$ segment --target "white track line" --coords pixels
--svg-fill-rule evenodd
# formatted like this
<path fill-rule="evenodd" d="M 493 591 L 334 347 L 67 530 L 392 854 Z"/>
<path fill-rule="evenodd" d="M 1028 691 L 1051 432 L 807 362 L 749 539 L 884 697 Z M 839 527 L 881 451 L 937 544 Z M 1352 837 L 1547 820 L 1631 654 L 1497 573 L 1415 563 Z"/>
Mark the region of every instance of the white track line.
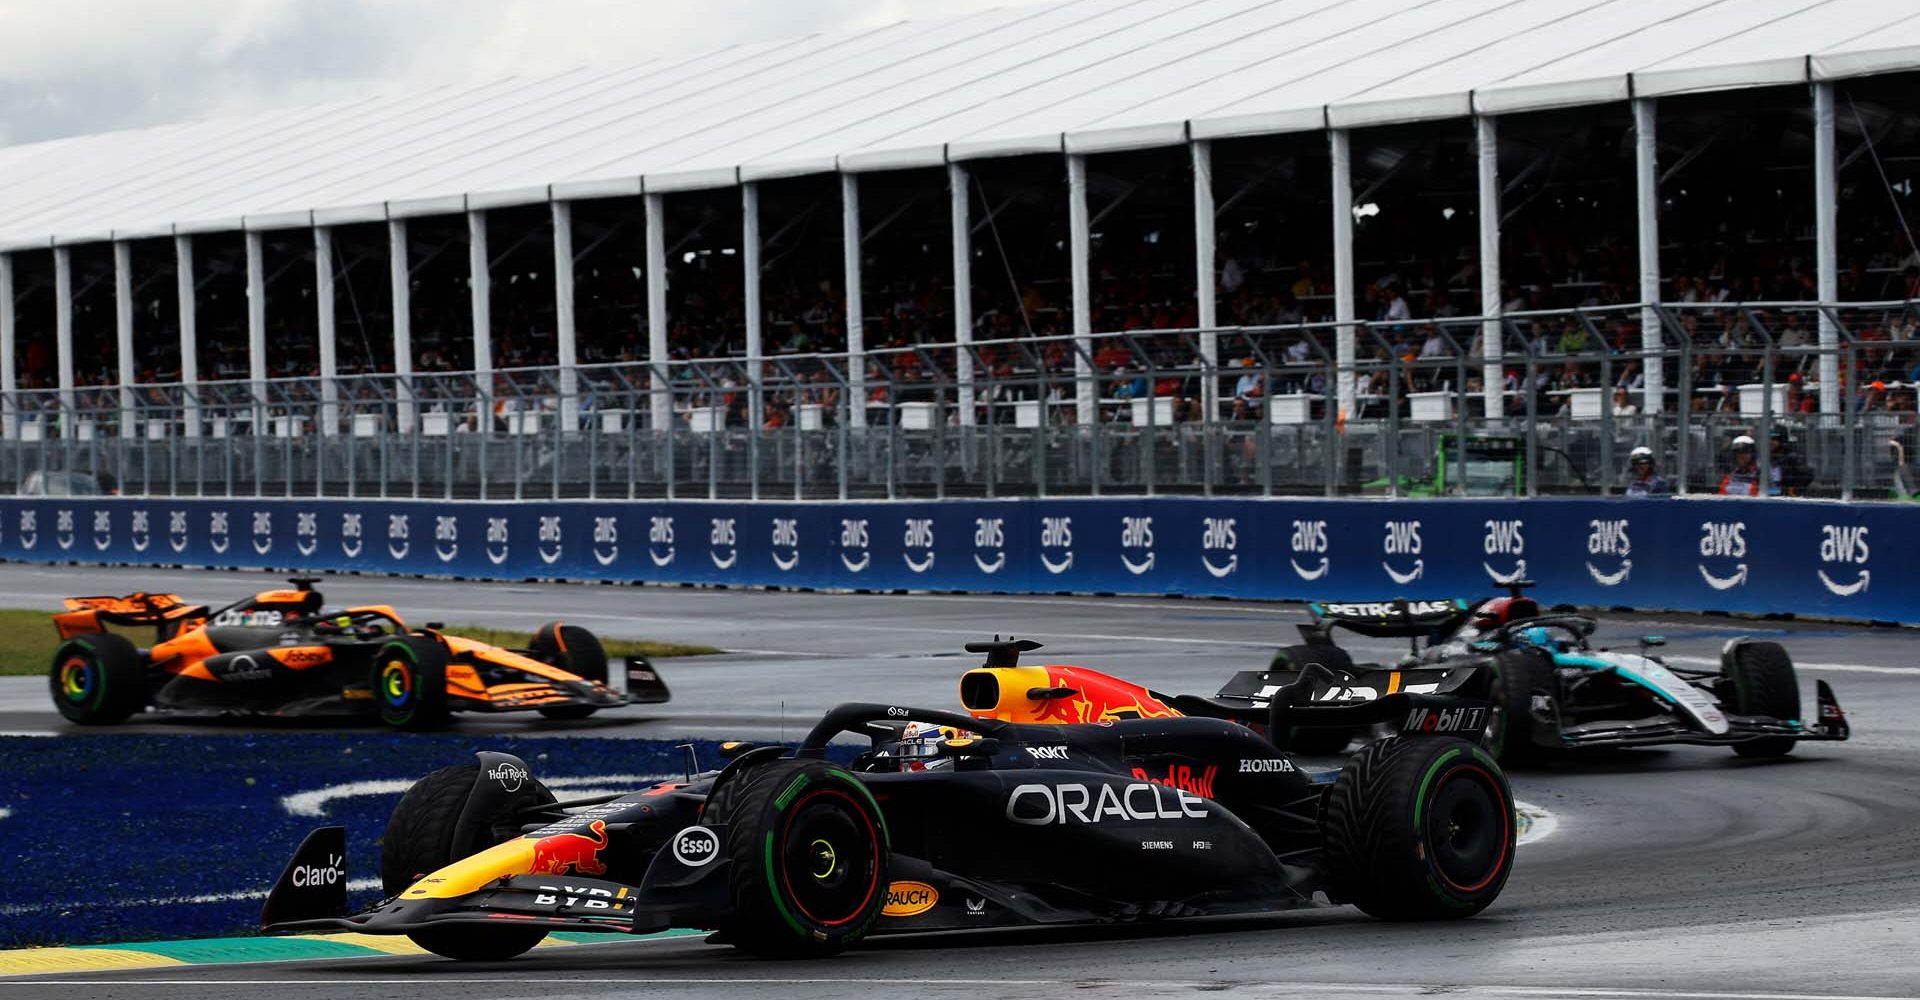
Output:
<path fill-rule="evenodd" d="M 1810 662 L 1795 661 L 1795 669 L 1820 671 L 1866 673 L 1913 677 L 1920 678 L 1920 668 L 1861 664 Z M 1720 658 L 1684 655 L 1660 655 L 1660 659 L 1689 666 L 1720 667 Z"/>

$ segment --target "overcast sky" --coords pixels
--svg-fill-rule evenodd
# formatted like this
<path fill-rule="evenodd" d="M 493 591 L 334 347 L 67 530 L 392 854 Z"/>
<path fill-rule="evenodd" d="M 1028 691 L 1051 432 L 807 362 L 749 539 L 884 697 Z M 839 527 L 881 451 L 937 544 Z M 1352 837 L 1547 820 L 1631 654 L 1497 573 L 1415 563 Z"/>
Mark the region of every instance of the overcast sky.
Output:
<path fill-rule="evenodd" d="M 351 96 L 412 91 L 440 83 L 560 71 L 582 65 L 620 65 L 654 56 L 932 18 L 1038 0 L 0 0 L 0 145 L 310 103 Z"/>

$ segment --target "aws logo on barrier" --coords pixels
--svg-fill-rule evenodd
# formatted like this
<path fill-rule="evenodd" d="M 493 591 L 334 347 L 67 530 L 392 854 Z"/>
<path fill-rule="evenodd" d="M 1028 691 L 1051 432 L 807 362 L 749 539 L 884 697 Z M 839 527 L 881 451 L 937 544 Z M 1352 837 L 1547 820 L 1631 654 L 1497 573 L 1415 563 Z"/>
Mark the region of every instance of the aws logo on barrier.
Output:
<path fill-rule="evenodd" d="M 710 560 L 715 567 L 723 571 L 731 569 L 738 560 L 736 518 L 712 518 L 710 522 L 709 545 Z"/>
<path fill-rule="evenodd" d="M 144 552 L 151 546 L 150 517 L 150 511 L 143 509 L 138 509 L 130 512 L 130 527 L 129 531 L 130 543 L 135 552 Z"/>
<path fill-rule="evenodd" d="M 1745 522 L 1702 522 L 1699 552 L 1702 561 L 1697 567 L 1705 582 L 1715 590 L 1727 590 L 1744 585 L 1748 579 L 1749 567 L 1745 561 L 1748 546 L 1744 538 Z M 1725 564 L 1731 560 L 1740 560 L 1728 570 Z M 1709 569 L 1708 559 L 1713 562 L 1715 569 Z"/>
<path fill-rule="evenodd" d="M 1202 564 L 1212 578 L 1224 578 L 1237 571 L 1237 518 L 1205 517 L 1203 521 L 1202 540 Z M 1224 565 L 1215 565 L 1214 553 L 1225 553 Z"/>
<path fill-rule="evenodd" d="M 187 510 L 169 510 L 168 515 L 168 546 L 176 553 L 184 552 L 190 543 L 190 524 Z"/>
<path fill-rule="evenodd" d="M 936 554 L 933 550 L 935 542 L 933 518 L 907 518 L 904 525 L 903 546 L 903 558 L 909 570 L 916 574 L 924 574 L 933 568 Z"/>
<path fill-rule="evenodd" d="M 664 568 L 671 565 L 675 558 L 675 519 L 671 516 L 653 516 L 649 519 L 648 542 L 647 553 L 650 561 L 655 567 Z"/>
<path fill-rule="evenodd" d="M 550 565 L 558 562 L 563 557 L 563 521 L 559 515 L 546 515 L 538 518 L 536 541 L 536 553 L 543 564 Z"/>
<path fill-rule="evenodd" d="M 1869 529 L 1865 526 L 1823 524 L 1822 529 L 1822 541 L 1819 552 L 1822 565 L 1816 569 L 1818 577 L 1827 590 L 1837 596 L 1848 597 L 1867 591 L 1871 577 L 1867 564 L 1870 558 L 1868 538 Z M 1860 567 L 1852 581 L 1836 581 L 1826 570 L 1832 566 L 1843 577 L 1856 566 Z"/>
<path fill-rule="evenodd" d="M 1041 518 L 1040 557 L 1042 565 L 1049 573 L 1057 575 L 1066 572 L 1073 564 L 1072 541 L 1072 516 L 1046 516 Z M 1061 553 L 1056 559 L 1055 551 Z"/>
<path fill-rule="evenodd" d="M 1609 587 L 1618 586 L 1628 579 L 1633 566 L 1630 556 L 1632 549 L 1629 533 L 1630 522 L 1626 519 L 1592 519 L 1589 523 L 1590 532 L 1587 545 L 1589 557 L 1585 564 L 1590 575 L 1597 584 Z M 1607 570 L 1596 564 L 1596 556 L 1600 563 L 1611 565 Z"/>
<path fill-rule="evenodd" d="M 55 542 L 61 550 L 71 549 L 75 542 L 74 515 L 72 510 L 63 508 L 55 511 Z"/>
<path fill-rule="evenodd" d="M 387 552 L 395 560 L 404 560 L 410 551 L 410 514 L 389 514 L 388 518 L 387 537 Z"/>
<path fill-rule="evenodd" d="M 1422 577 L 1424 573 L 1424 560 L 1421 556 L 1423 545 L 1420 533 L 1422 522 L 1418 520 L 1384 522 L 1383 553 L 1389 558 L 1382 561 L 1382 568 L 1395 583 L 1404 585 Z M 1396 568 L 1394 561 L 1404 562 L 1404 556 L 1414 556 L 1410 567 L 1404 570 Z M 1402 557 L 1398 561 L 1392 557 Z"/>
<path fill-rule="evenodd" d="M 776 568 L 783 572 L 790 572 L 796 568 L 800 561 L 800 537 L 797 518 L 772 518 L 771 522 L 770 553 Z"/>
<path fill-rule="evenodd" d="M 508 519 L 504 517 L 491 517 L 487 519 L 484 551 L 491 565 L 503 565 L 510 557 L 510 532 Z"/>
<path fill-rule="evenodd" d="M 591 553 L 597 564 L 604 567 L 612 565 L 618 558 L 619 553 L 618 542 L 618 516 L 594 516 Z"/>
<path fill-rule="evenodd" d="M 273 544 L 273 536 L 272 515 L 270 511 L 256 511 L 253 515 L 251 525 L 251 544 L 256 554 L 265 555 L 269 553 Z"/>
<path fill-rule="evenodd" d="M 1003 569 L 1006 563 L 1004 518 L 996 517 L 976 517 L 975 523 L 973 560 L 983 574 L 992 575 Z"/>
<path fill-rule="evenodd" d="M 1123 516 L 1122 521 L 1120 557 L 1124 567 L 1133 575 L 1142 575 L 1152 570 L 1155 562 L 1152 516 Z M 1134 557 L 1136 553 L 1144 553 L 1144 559 L 1136 562 Z"/>
<path fill-rule="evenodd" d="M 457 517 L 448 515 L 435 515 L 434 542 L 435 556 L 444 563 L 453 561 L 458 555 L 458 526 Z"/>
<path fill-rule="evenodd" d="M 112 533 L 111 514 L 109 510 L 102 509 L 94 511 L 92 522 L 92 541 L 97 551 L 106 551 L 112 544 Z"/>
<path fill-rule="evenodd" d="M 1527 571 L 1527 563 L 1523 556 L 1525 549 L 1523 530 L 1524 522 L 1519 519 L 1506 520 L 1488 520 L 1484 522 L 1485 534 L 1483 541 L 1483 551 L 1489 557 L 1514 558 L 1513 570 L 1504 573 L 1494 568 L 1490 562 L 1483 561 L 1483 568 L 1495 584 L 1503 586 L 1524 578 Z"/>
<path fill-rule="evenodd" d="M 296 548 L 301 556 L 312 556 L 318 547 L 318 513 L 311 511 L 296 513 Z"/>
<path fill-rule="evenodd" d="M 215 553 L 224 554 L 230 546 L 229 523 L 228 513 L 224 511 L 214 511 L 209 513 L 209 527 L 208 531 L 209 545 Z"/>
<path fill-rule="evenodd" d="M 341 548 L 344 555 L 350 559 L 357 558 L 364 549 L 363 518 L 362 513 L 342 513 L 341 518 Z"/>
<path fill-rule="evenodd" d="M 863 572 L 870 564 L 869 541 L 869 521 L 864 518 L 841 518 L 841 525 L 839 558 L 848 571 L 855 573 Z"/>
<path fill-rule="evenodd" d="M 1327 520 L 1293 520 L 1292 525 L 1290 565 L 1297 576 L 1306 581 L 1314 581 L 1326 576 L 1330 569 L 1330 550 Z M 1317 565 L 1311 565 L 1315 555 L 1319 556 Z M 1309 565 L 1301 564 L 1303 557 Z"/>

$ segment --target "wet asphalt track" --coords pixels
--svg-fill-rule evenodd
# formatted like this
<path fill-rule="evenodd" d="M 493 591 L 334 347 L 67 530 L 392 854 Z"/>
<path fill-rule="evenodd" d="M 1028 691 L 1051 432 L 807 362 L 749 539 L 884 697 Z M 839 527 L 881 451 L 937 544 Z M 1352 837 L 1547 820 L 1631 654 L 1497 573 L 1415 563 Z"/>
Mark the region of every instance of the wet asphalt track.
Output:
<path fill-rule="evenodd" d="M 1512 775 L 1517 795 L 1559 815 L 1558 833 L 1523 848 L 1503 898 L 1478 919 L 1447 925 L 1389 925 L 1342 907 L 1243 920 L 885 940 L 830 962 L 789 964 L 748 961 L 692 938 L 537 952 L 508 964 L 469 966 L 408 958 L 198 968 L 0 981 L 0 996 L 69 997 L 567 997 L 670 994 L 677 997 L 1006 996 L 1164 996 L 1228 989 L 1259 996 L 1582 996 L 1587 997 L 1920 996 L 1920 635 L 1901 630 L 1658 615 L 1638 628 L 1611 614 L 1602 638 L 1661 632 L 1674 656 L 1711 658 L 1731 633 L 1776 633 L 1800 662 L 1809 705 L 1813 677 L 1833 682 L 1858 734 L 1850 744 L 1805 746 L 1788 761 L 1754 763 L 1708 748 L 1624 752 Z M 325 587 L 335 601 L 391 602 L 414 618 L 524 626 L 564 616 L 609 635 L 708 643 L 736 653 L 663 663 L 675 702 L 576 726 L 594 735 L 792 736 L 825 706 L 852 698 L 951 706 L 965 640 L 994 633 L 1039 637 L 1058 660 L 1099 666 L 1163 689 L 1210 693 L 1230 671 L 1263 663 L 1267 648 L 1291 640 L 1299 607 L 1185 600 L 843 595 L 341 578 Z M 261 575 L 0 567 L 0 606 L 53 607 L 55 595 L 169 588 L 207 601 L 264 587 Z M 41 679 L 0 679 L 0 731 L 76 733 L 50 711 Z M 155 718 L 138 728 L 168 733 L 230 723 Z M 466 729 L 512 731 L 525 723 L 513 718 L 462 721 Z M 1394 644 L 1374 641 L 1356 649 L 1386 655 Z"/>

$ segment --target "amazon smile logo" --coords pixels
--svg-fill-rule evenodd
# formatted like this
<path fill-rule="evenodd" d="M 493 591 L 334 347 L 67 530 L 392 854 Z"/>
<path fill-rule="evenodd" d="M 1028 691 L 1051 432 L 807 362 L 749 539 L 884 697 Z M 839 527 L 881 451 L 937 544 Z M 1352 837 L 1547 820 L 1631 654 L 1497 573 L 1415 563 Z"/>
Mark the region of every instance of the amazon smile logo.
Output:
<path fill-rule="evenodd" d="M 612 565 L 619 557 L 617 516 L 594 516 L 591 553 L 597 565 L 604 567 Z M 672 553 L 670 547 L 668 553 L 670 562 Z"/>
<path fill-rule="evenodd" d="M 1589 556 L 1584 566 L 1597 584 L 1608 587 L 1618 586 L 1627 580 L 1633 567 L 1631 556 L 1632 546 L 1629 533 L 1630 523 L 1627 519 L 1591 519 L 1589 523 L 1589 536 L 1587 545 Z"/>
<path fill-rule="evenodd" d="M 773 563 L 780 572 L 790 572 L 796 568 L 800 561 L 800 534 L 798 530 L 798 518 L 788 518 L 776 517 L 771 519 L 770 552 Z"/>
<path fill-rule="evenodd" d="M 102 509 L 94 511 L 92 527 L 93 543 L 97 551 L 105 552 L 112 544 L 112 533 L 111 514 L 109 510 Z"/>
<path fill-rule="evenodd" d="M 933 518 L 907 518 L 904 525 L 903 542 L 903 558 L 909 570 L 916 574 L 926 573 L 934 567 L 936 555 L 933 550 L 935 542 Z"/>
<path fill-rule="evenodd" d="M 1715 590 L 1722 591 L 1744 586 L 1748 579 L 1749 567 L 1745 561 L 1748 549 L 1744 536 L 1746 525 L 1742 522 L 1702 522 L 1699 552 L 1702 561 L 1697 567 L 1704 581 Z M 1725 566 L 1727 560 L 1739 560 L 1729 571 Z M 1706 560 L 1712 560 L 1716 565 L 1711 568 Z"/>
<path fill-rule="evenodd" d="M 1000 571 L 1006 564 L 1004 517 L 976 517 L 975 525 L 973 561 L 983 574 L 991 575 Z"/>
<path fill-rule="evenodd" d="M 312 556 L 318 547 L 318 513 L 312 511 L 296 512 L 296 548 L 301 556 Z"/>
<path fill-rule="evenodd" d="M 389 514 L 388 518 L 387 547 L 390 557 L 396 560 L 404 560 L 410 551 L 410 514 Z"/>
<path fill-rule="evenodd" d="M 712 518 L 710 523 L 709 550 L 710 560 L 716 568 L 723 571 L 731 569 L 738 560 L 736 518 Z"/>
<path fill-rule="evenodd" d="M 1236 572 L 1238 567 L 1237 550 L 1237 518 L 1204 517 L 1203 521 L 1202 544 L 1202 559 L 1203 567 L 1211 577 L 1218 579 L 1226 578 Z M 1217 566 L 1214 560 L 1215 553 L 1225 553 L 1223 564 Z"/>
<path fill-rule="evenodd" d="M 229 517 L 226 511 L 214 511 L 209 513 L 209 544 L 215 553 L 224 554 L 230 546 L 229 525 Z"/>
<path fill-rule="evenodd" d="M 151 544 L 150 519 L 150 512 L 143 509 L 131 511 L 130 518 L 130 538 L 133 549 L 137 552 L 145 552 Z"/>
<path fill-rule="evenodd" d="M 663 568 L 671 565 L 675 558 L 675 517 L 662 515 L 650 517 L 648 536 L 648 557 L 654 567 Z"/>
<path fill-rule="evenodd" d="M 1488 561 L 1483 561 L 1483 568 L 1495 585 L 1505 586 L 1526 577 L 1527 565 L 1525 558 L 1524 522 L 1519 519 L 1506 520 L 1488 520 L 1484 522 L 1483 551 L 1489 558 L 1503 562 L 1512 558 L 1512 570 L 1506 571 L 1498 570 Z"/>
<path fill-rule="evenodd" d="M 1072 550 L 1073 541 L 1071 516 L 1047 516 L 1041 518 L 1040 557 L 1043 567 L 1051 574 L 1062 574 L 1072 567 L 1074 557 Z M 1059 552 L 1057 557 L 1054 550 Z"/>
<path fill-rule="evenodd" d="M 56 509 L 55 516 L 55 533 L 57 546 L 63 550 L 71 549 L 75 542 L 74 515 L 72 509 Z"/>
<path fill-rule="evenodd" d="M 869 520 L 864 518 L 841 518 L 841 526 L 839 558 L 849 572 L 862 573 L 870 564 L 869 541 Z"/>
<path fill-rule="evenodd" d="M 1155 562 L 1153 524 L 1152 516 L 1122 516 L 1120 557 L 1124 567 L 1133 575 L 1142 575 L 1152 570 Z M 1144 559 L 1135 560 L 1136 553 L 1144 553 Z"/>
<path fill-rule="evenodd" d="M 551 565 L 559 561 L 563 554 L 563 525 L 561 517 L 557 515 L 539 516 L 536 540 L 536 554 L 544 565 Z"/>
<path fill-rule="evenodd" d="M 1862 525 L 1843 525 L 1823 524 L 1822 529 L 1822 540 L 1819 550 L 1822 566 L 1816 568 L 1816 573 L 1823 586 L 1832 594 L 1842 597 L 1851 597 L 1866 591 L 1870 585 L 1871 571 L 1867 567 L 1871 552 L 1868 539 L 1869 527 Z M 1828 575 L 1829 568 L 1836 570 L 1834 575 Z M 1849 572 L 1854 574 L 1852 579 L 1846 579 Z"/>
<path fill-rule="evenodd" d="M 458 523 L 456 515 L 435 515 L 434 548 L 436 558 L 443 563 L 452 562 L 458 555 Z"/>
<path fill-rule="evenodd" d="M 257 555 L 268 555 L 273 544 L 273 523 L 271 511 L 254 511 L 251 523 L 251 544 Z"/>
<path fill-rule="evenodd" d="M 350 559 L 356 558 L 363 551 L 363 515 L 359 513 L 342 513 L 341 518 L 341 548 L 344 555 Z"/>
<path fill-rule="evenodd" d="M 510 553 L 510 532 L 508 519 L 504 517 L 489 517 L 486 522 L 484 550 L 490 565 L 502 565 L 508 560 Z"/>
<path fill-rule="evenodd" d="M 1328 525 L 1326 520 L 1296 520 L 1292 521 L 1290 566 L 1299 578 L 1306 581 L 1316 581 L 1327 575 L 1330 569 Z"/>
<path fill-rule="evenodd" d="M 37 512 L 33 510 L 20 510 L 18 533 L 22 547 L 29 550 L 33 549 L 37 543 Z"/>
<path fill-rule="evenodd" d="M 1421 534 L 1422 522 L 1418 520 L 1384 522 L 1383 554 L 1388 557 L 1381 562 L 1383 569 L 1394 583 L 1404 585 L 1419 579 L 1424 575 L 1424 560 L 1421 556 L 1423 545 Z M 1405 559 L 1408 555 L 1414 557 L 1409 565 Z"/>

